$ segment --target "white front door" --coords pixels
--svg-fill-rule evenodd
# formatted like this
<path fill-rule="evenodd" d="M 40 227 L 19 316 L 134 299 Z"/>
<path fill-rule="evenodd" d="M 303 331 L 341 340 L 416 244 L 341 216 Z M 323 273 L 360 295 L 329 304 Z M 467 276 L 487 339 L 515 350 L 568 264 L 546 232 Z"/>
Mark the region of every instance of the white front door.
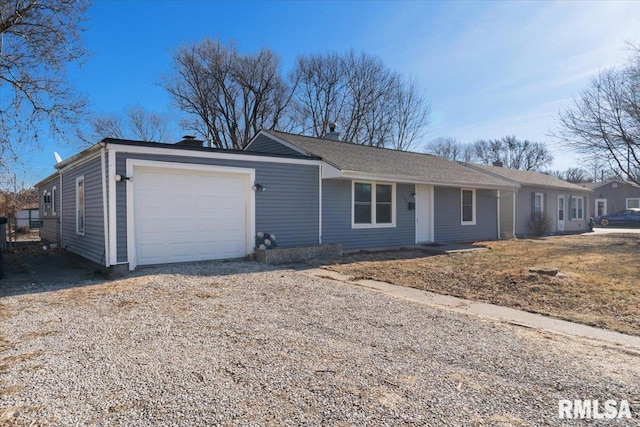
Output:
<path fill-rule="evenodd" d="M 595 210 L 596 216 L 606 215 L 607 213 L 607 199 L 595 199 Z"/>
<path fill-rule="evenodd" d="M 421 243 L 433 241 L 432 230 L 432 205 L 433 187 L 428 185 L 415 185 L 415 205 L 416 209 L 415 211 L 416 243 Z"/>
<path fill-rule="evenodd" d="M 557 213 L 557 230 L 561 232 L 564 231 L 565 208 L 565 200 L 564 196 L 560 195 L 559 197 L 558 195 L 557 208 L 558 212 Z"/>

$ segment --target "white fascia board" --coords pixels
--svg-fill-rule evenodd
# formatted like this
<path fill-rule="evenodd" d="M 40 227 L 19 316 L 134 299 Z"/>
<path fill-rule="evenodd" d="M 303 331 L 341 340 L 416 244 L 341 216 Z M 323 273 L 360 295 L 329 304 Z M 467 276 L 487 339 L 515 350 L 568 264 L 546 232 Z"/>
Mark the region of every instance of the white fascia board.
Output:
<path fill-rule="evenodd" d="M 319 165 L 323 162 L 318 159 L 303 159 L 280 157 L 273 157 L 266 155 L 249 155 L 232 153 L 218 152 L 210 152 L 175 149 L 162 147 L 135 146 L 131 145 L 109 144 L 109 150 L 118 153 L 147 154 L 153 154 L 164 155 L 168 154 L 179 157 L 191 157 L 211 159 L 224 159 L 229 160 L 252 161 L 267 163 L 297 164 L 310 165 Z"/>
<path fill-rule="evenodd" d="M 383 174 L 377 174 L 365 173 L 354 171 L 348 171 L 342 171 L 341 178 L 352 179 L 359 179 L 373 181 L 389 181 L 398 183 L 423 184 L 444 187 L 450 187 L 459 188 L 463 187 L 467 188 L 488 189 L 512 189 L 519 188 L 519 185 L 505 183 L 505 185 L 483 184 L 479 184 L 475 182 L 442 182 L 425 179 L 418 177 L 411 177 L 399 175 Z"/>
<path fill-rule="evenodd" d="M 64 171 L 69 169 L 69 168 L 77 166 L 95 158 L 100 155 L 99 149 L 107 145 L 103 142 L 99 142 L 63 161 L 53 166 L 60 171 Z M 89 156 L 87 155 L 94 153 L 96 155 Z"/>

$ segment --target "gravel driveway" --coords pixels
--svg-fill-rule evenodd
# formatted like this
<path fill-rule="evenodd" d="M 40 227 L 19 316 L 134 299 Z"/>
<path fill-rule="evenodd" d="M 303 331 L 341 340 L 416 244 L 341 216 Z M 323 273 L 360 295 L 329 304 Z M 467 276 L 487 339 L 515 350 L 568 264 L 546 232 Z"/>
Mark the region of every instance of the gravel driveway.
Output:
<path fill-rule="evenodd" d="M 248 262 L 219 262 L 142 269 L 127 279 L 70 289 L 0 298 L 0 424 L 74 426 L 79 425 L 192 426 L 215 425 L 430 425 L 435 426 L 580 425 L 580 421 L 558 420 L 558 399 L 625 399 L 631 401 L 634 418 L 621 424 L 601 419 L 602 425 L 640 425 L 640 407 L 632 401 L 640 396 L 640 357 L 568 339 L 418 305 L 364 289 L 308 277 L 302 273 Z"/>

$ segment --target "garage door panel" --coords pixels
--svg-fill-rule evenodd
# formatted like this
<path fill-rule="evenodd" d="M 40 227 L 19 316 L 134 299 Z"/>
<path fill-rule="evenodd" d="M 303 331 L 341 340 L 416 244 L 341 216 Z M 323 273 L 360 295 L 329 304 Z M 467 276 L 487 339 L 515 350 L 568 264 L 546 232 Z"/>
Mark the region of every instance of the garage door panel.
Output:
<path fill-rule="evenodd" d="M 137 261 L 138 265 L 242 257 L 247 253 L 247 193 L 250 183 L 247 174 L 235 174 L 215 172 L 163 169 L 158 168 L 136 167 L 134 171 L 134 217 Z"/>

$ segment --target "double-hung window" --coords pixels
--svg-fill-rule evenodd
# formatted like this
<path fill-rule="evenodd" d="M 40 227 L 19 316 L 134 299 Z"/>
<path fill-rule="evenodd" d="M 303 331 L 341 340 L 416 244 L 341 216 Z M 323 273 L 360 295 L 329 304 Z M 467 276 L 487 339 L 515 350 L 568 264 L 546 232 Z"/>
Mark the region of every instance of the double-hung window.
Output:
<path fill-rule="evenodd" d="M 475 225 L 476 221 L 476 193 L 475 189 L 461 189 L 461 225 Z"/>
<path fill-rule="evenodd" d="M 79 234 L 84 235 L 85 231 L 85 185 L 84 176 L 80 176 L 76 178 L 76 233 Z"/>
<path fill-rule="evenodd" d="M 395 184 L 378 183 L 370 182 L 358 182 L 354 181 L 352 185 L 352 228 L 358 228 L 381 227 L 391 227 L 395 226 Z"/>
<path fill-rule="evenodd" d="M 640 198 L 627 198 L 626 201 L 626 209 L 640 208 Z"/>
<path fill-rule="evenodd" d="M 584 220 L 585 216 L 584 208 L 585 204 L 584 201 L 584 197 L 572 197 L 570 200 L 570 219 L 577 220 Z"/>

